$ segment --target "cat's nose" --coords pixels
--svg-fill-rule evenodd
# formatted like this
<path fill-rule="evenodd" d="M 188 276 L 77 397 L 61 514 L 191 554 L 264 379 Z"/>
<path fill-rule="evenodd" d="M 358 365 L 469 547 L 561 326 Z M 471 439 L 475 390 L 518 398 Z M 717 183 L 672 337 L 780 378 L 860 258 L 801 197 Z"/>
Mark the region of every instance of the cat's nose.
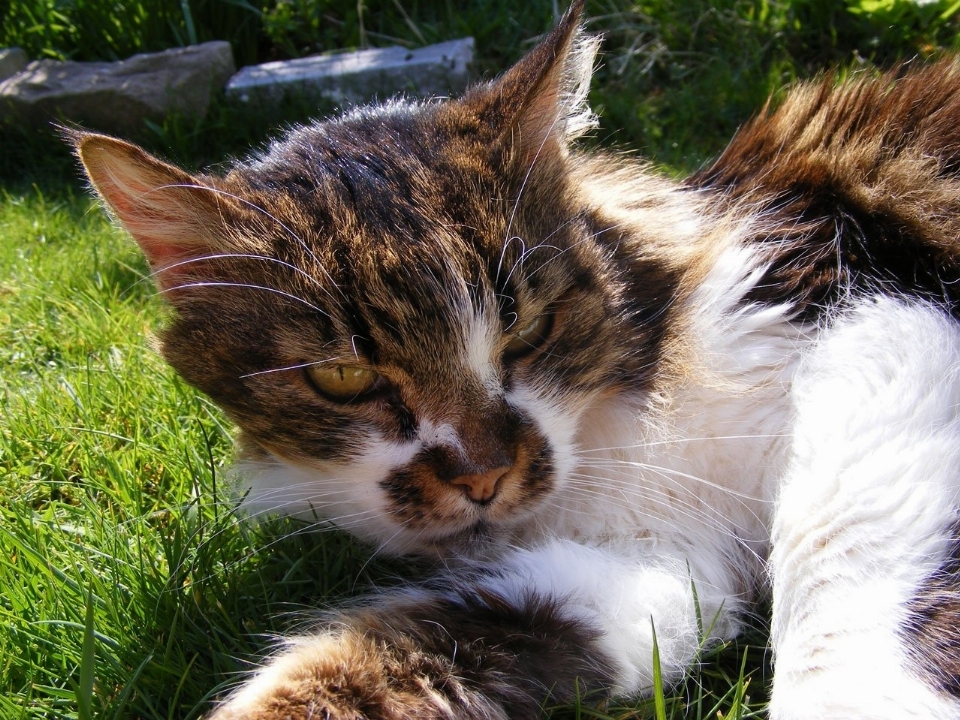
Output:
<path fill-rule="evenodd" d="M 466 494 L 470 499 L 479 504 L 484 504 L 492 500 L 497 491 L 498 484 L 502 477 L 510 471 L 511 466 L 501 466 L 481 473 L 461 475 L 450 480 L 451 484 L 464 487 Z"/>

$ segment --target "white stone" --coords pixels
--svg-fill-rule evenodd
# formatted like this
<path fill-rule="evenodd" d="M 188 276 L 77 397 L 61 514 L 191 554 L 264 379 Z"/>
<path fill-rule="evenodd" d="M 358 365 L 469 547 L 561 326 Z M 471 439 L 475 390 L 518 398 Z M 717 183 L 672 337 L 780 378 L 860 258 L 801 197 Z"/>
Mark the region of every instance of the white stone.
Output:
<path fill-rule="evenodd" d="M 289 94 L 324 98 L 340 104 L 357 104 L 401 94 L 421 97 L 444 96 L 464 90 L 469 80 L 469 69 L 473 60 L 474 38 L 464 38 L 412 50 L 396 47 L 366 50 L 261 64 L 242 68 L 227 84 L 226 93 L 245 101 L 276 102 Z"/>

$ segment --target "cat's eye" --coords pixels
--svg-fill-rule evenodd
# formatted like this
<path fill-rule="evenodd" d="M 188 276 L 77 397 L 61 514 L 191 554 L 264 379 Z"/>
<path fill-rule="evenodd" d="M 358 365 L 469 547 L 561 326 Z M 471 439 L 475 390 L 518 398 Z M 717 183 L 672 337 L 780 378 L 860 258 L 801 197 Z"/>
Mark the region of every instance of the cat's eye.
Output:
<path fill-rule="evenodd" d="M 511 333 L 512 337 L 505 349 L 505 355 L 513 357 L 518 357 L 540 346 L 549 334 L 552 326 L 552 315 L 548 313 L 543 313 L 515 332 Z"/>
<path fill-rule="evenodd" d="M 322 394 L 331 399 L 341 402 L 348 402 L 368 394 L 384 386 L 385 381 L 379 373 L 368 368 L 356 366 L 344 365 L 317 364 L 306 367 L 306 374 L 312 385 Z"/>

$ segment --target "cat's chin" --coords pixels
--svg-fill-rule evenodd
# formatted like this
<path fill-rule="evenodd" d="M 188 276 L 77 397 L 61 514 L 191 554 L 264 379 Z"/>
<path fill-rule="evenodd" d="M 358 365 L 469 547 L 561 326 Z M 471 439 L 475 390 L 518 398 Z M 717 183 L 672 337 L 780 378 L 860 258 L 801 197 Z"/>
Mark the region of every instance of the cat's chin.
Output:
<path fill-rule="evenodd" d="M 524 521 L 529 520 L 530 512 L 513 514 L 508 518 L 491 519 L 482 517 L 472 521 L 437 523 L 426 528 L 414 529 L 383 523 L 362 528 L 354 527 L 348 530 L 362 540 L 375 544 L 379 551 L 394 555 L 428 557 L 448 559 L 490 559 L 496 557 L 499 551 L 517 541 L 523 533 Z"/>
<path fill-rule="evenodd" d="M 404 553 L 439 557 L 445 559 L 488 559 L 495 556 L 510 544 L 509 539 L 512 535 L 509 527 L 480 520 L 467 527 L 448 531 L 441 531 L 429 538 L 418 536 Z"/>

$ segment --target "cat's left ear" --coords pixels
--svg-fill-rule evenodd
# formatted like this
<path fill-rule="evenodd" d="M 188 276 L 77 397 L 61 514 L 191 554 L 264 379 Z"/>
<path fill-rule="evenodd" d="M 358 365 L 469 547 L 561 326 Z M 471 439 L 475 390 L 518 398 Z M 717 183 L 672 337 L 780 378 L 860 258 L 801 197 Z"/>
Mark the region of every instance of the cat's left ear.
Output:
<path fill-rule="evenodd" d="M 480 117 L 482 122 L 497 133 L 499 142 L 509 144 L 514 155 L 523 166 L 529 167 L 539 160 L 566 153 L 571 141 L 596 125 L 596 119 L 586 103 L 600 37 L 586 35 L 581 24 L 584 0 L 574 0 L 557 26 L 529 53 L 496 81 L 476 88 L 464 98 L 464 102 Z"/>
<path fill-rule="evenodd" d="M 242 212 L 234 198 L 220 191 L 207 180 L 192 175 L 151 155 L 136 145 L 111 137 L 94 133 L 64 130 L 67 141 L 73 145 L 93 186 L 112 214 L 135 239 L 149 262 L 159 289 L 172 292 L 197 269 L 196 259 L 227 250 L 229 242 L 223 231 L 225 218 Z"/>

